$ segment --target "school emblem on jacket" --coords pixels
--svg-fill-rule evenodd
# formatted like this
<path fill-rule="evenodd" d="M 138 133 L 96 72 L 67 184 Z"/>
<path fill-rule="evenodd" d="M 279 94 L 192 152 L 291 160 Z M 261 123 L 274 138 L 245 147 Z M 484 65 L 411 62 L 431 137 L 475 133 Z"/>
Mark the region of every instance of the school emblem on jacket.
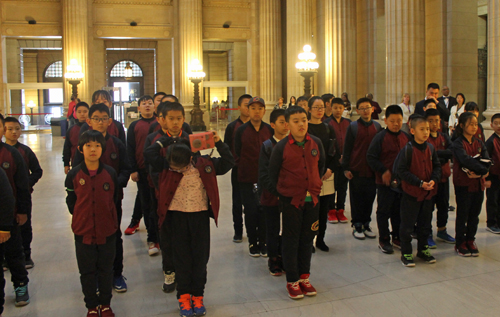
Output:
<path fill-rule="evenodd" d="M 205 169 L 206 174 L 207 173 L 211 173 L 212 171 L 212 167 L 210 166 L 206 166 Z"/>
<path fill-rule="evenodd" d="M 104 183 L 103 188 L 105 191 L 109 191 L 110 187 L 110 184 L 108 183 Z"/>
<path fill-rule="evenodd" d="M 81 186 L 85 185 L 85 181 L 82 177 L 79 181 L 80 185 L 83 185 Z"/>
<path fill-rule="evenodd" d="M 10 167 L 10 163 L 8 162 L 3 162 L 2 165 L 3 169 L 9 169 Z"/>
<path fill-rule="evenodd" d="M 319 220 L 316 221 L 312 224 L 311 229 L 313 231 L 318 231 L 319 227 Z"/>
<path fill-rule="evenodd" d="M 312 149 L 311 153 L 313 157 L 316 157 L 318 154 L 318 150 L 314 149 Z"/>
<path fill-rule="evenodd" d="M 112 160 L 116 160 L 118 155 L 116 154 L 118 153 L 111 153 L 110 157 L 111 157 Z"/>

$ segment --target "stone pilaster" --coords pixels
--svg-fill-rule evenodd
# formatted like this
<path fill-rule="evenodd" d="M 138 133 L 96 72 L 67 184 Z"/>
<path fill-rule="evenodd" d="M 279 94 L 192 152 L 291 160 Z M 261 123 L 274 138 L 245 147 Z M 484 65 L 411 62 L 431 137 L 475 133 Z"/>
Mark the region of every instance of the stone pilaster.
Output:
<path fill-rule="evenodd" d="M 6 86 L 7 78 L 6 55 L 6 43 L 5 38 L 0 36 L 0 113 L 4 115 L 8 113 L 9 109 L 7 109 L 7 101 L 6 99 L 7 95 Z"/>
<path fill-rule="evenodd" d="M 424 0 L 405 1 L 391 0 L 385 0 L 386 39 L 387 58 L 386 67 L 386 104 L 400 104 L 403 93 L 409 93 L 413 103 L 421 99 L 422 90 L 425 85 L 425 40 L 424 36 L 425 28 L 424 23 L 425 19 Z"/>
<path fill-rule="evenodd" d="M 489 0 L 488 3 L 488 59 L 487 82 L 487 110 L 482 114 L 487 118 L 483 124 L 484 129 L 490 129 L 491 117 L 496 113 L 500 112 L 500 0 Z"/>

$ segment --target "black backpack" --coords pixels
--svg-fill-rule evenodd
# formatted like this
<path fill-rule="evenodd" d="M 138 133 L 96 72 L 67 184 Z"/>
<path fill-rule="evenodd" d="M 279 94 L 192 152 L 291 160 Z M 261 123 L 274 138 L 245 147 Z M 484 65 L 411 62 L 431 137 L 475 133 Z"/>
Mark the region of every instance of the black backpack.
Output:
<path fill-rule="evenodd" d="M 392 170 L 392 177 L 390 185 L 391 189 L 397 192 L 402 194 L 403 192 L 401 184 L 401 178 L 397 171 L 400 164 L 403 158 L 403 154 L 407 159 L 407 162 L 408 168 L 411 164 L 413 149 L 411 142 L 408 142 L 403 149 L 405 150 L 403 152 L 403 150 L 399 152 L 394 162 Z"/>

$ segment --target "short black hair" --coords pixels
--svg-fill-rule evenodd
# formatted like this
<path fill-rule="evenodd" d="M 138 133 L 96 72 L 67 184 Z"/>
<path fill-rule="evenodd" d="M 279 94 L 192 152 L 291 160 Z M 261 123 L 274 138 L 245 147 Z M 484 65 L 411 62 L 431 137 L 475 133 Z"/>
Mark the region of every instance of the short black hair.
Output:
<path fill-rule="evenodd" d="M 174 95 L 170 94 L 165 94 L 163 98 L 162 99 L 162 100 L 168 97 L 169 98 L 175 99 L 173 100 L 178 103 L 179 102 L 178 98 Z"/>
<path fill-rule="evenodd" d="M 275 123 L 280 116 L 285 116 L 285 109 L 276 109 L 272 111 L 270 115 L 270 123 Z"/>
<path fill-rule="evenodd" d="M 141 97 L 140 98 L 138 101 L 138 102 L 139 107 L 141 103 L 149 100 L 154 101 L 152 97 L 149 95 L 145 95 Z"/>
<path fill-rule="evenodd" d="M 479 108 L 477 104 L 478 103 L 476 103 L 472 101 L 471 102 L 467 102 L 464 109 L 466 112 L 475 111 L 479 112 Z"/>
<path fill-rule="evenodd" d="M 238 99 L 238 106 L 241 106 L 241 104 L 243 101 L 243 99 L 252 99 L 252 96 L 249 94 L 245 94 L 241 95 Z"/>
<path fill-rule="evenodd" d="M 306 101 L 307 103 L 308 99 L 308 98 L 304 96 L 299 96 L 301 97 L 297 98 L 296 102 L 296 106 L 300 101 Z"/>
<path fill-rule="evenodd" d="M 157 98 L 156 97 L 160 96 L 164 96 L 168 95 L 164 92 L 157 92 L 155 95 L 154 93 L 153 100 Z"/>
<path fill-rule="evenodd" d="M 290 116 L 294 114 L 303 113 L 307 115 L 307 113 L 304 108 L 303 108 L 299 106 L 292 106 L 287 109 L 286 108 L 285 114 L 285 118 L 286 122 L 290 122 L 289 121 Z"/>
<path fill-rule="evenodd" d="M 85 102 L 80 102 L 78 103 L 77 103 L 74 109 L 75 113 L 76 112 L 78 108 L 84 106 L 82 107 L 86 107 L 89 111 L 90 109 L 89 105 Z"/>
<path fill-rule="evenodd" d="M 370 103 L 371 106 L 371 100 L 365 97 L 361 97 L 363 98 L 358 99 L 356 103 L 356 109 L 359 109 L 359 105 L 366 102 Z"/>
<path fill-rule="evenodd" d="M 100 104 L 95 104 L 90 107 L 89 112 L 89 118 L 92 117 L 93 113 L 97 112 L 96 111 L 100 112 L 104 112 L 105 113 L 109 116 L 110 116 L 109 108 L 103 103 L 98 103 Z"/>
<path fill-rule="evenodd" d="M 345 106 L 344 101 L 340 98 L 333 98 L 331 102 L 332 106 L 333 104 L 337 104 Z"/>
<path fill-rule="evenodd" d="M 437 104 L 435 100 L 431 98 L 427 99 L 424 102 L 424 106 L 423 106 L 424 108 L 428 106 L 430 103 L 434 103 L 436 106 L 437 108 Z"/>
<path fill-rule="evenodd" d="M 309 99 L 308 104 L 309 109 L 313 108 L 312 107 L 312 106 L 316 100 L 320 100 L 324 102 L 323 98 L 319 96 L 314 96 Z M 324 104 L 323 106 L 325 106 Z"/>
<path fill-rule="evenodd" d="M 95 103 L 96 101 L 99 97 L 103 97 L 105 99 L 109 102 L 112 103 L 112 101 L 111 96 L 109 92 L 105 90 L 98 90 L 94 92 L 92 96 L 92 103 Z"/>
<path fill-rule="evenodd" d="M 427 121 L 424 116 L 419 115 L 415 117 L 411 120 L 411 128 L 414 129 L 415 129 L 417 125 L 423 122 L 427 122 Z"/>
<path fill-rule="evenodd" d="M 325 107 L 327 102 L 331 102 L 331 98 L 332 100 L 335 96 L 334 95 L 330 93 L 326 93 L 321 96 L 321 98 L 325 104 Z"/>
<path fill-rule="evenodd" d="M 3 125 L 5 123 L 5 119 L 3 115 L 0 113 L 0 123 L 1 121 Z"/>
<path fill-rule="evenodd" d="M 190 160 L 193 155 L 190 145 L 189 141 L 187 139 L 179 137 L 173 137 L 170 141 L 170 145 L 168 145 L 166 153 L 166 159 L 169 165 L 174 164 L 180 166 L 186 166 L 189 164 Z"/>
<path fill-rule="evenodd" d="M 161 102 L 157 109 L 158 115 L 165 117 L 167 116 L 169 111 L 181 111 L 184 118 L 185 116 L 185 112 L 184 108 L 180 103 L 176 102 L 171 102 L 165 101 L 167 102 Z"/>
<path fill-rule="evenodd" d="M 21 124 L 17 118 L 13 117 L 7 117 L 5 118 L 3 123 L 5 124 L 10 122 L 12 123 L 16 123 L 20 125 L 21 125 Z"/>
<path fill-rule="evenodd" d="M 386 108 L 385 117 L 388 118 L 389 118 L 390 115 L 394 114 L 403 116 L 403 112 L 400 106 L 398 105 L 390 105 Z"/>
<path fill-rule="evenodd" d="M 414 113 L 410 115 L 408 121 L 412 121 L 412 120 L 420 117 L 424 118 L 423 116 L 417 113 Z"/>
<path fill-rule="evenodd" d="M 106 142 L 105 138 L 102 133 L 96 130 L 88 130 L 86 131 L 80 135 L 78 143 L 78 150 L 82 152 L 83 152 L 83 146 L 88 143 L 92 141 L 99 142 L 101 145 L 102 149 L 102 153 L 104 153 L 106 149 Z"/>
<path fill-rule="evenodd" d="M 433 108 L 432 108 L 425 110 L 425 118 L 427 119 L 428 117 L 435 116 L 440 116 L 440 114 L 438 110 Z"/>
<path fill-rule="evenodd" d="M 429 83 L 427 87 L 427 90 L 432 89 L 430 88 L 435 89 L 436 89 L 440 90 L 440 86 L 436 83 Z"/>
<path fill-rule="evenodd" d="M 495 119 L 500 119 L 500 113 L 497 113 L 493 115 L 491 119 L 491 122 L 492 124 Z"/>

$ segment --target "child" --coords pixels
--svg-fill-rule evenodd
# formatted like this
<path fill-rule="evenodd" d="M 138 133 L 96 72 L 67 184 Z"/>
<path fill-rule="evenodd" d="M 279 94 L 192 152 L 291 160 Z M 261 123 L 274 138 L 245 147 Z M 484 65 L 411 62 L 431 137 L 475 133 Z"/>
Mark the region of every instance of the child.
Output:
<path fill-rule="evenodd" d="M 473 113 L 478 119 L 479 115 L 479 109 L 478 105 L 474 102 L 469 102 L 465 105 L 464 110 L 465 112 L 469 112 Z M 485 142 L 485 138 L 484 129 L 481 123 L 478 122 L 478 128 L 475 135 L 474 136 L 476 139 L 481 140 L 484 144 Z M 454 142 L 458 136 L 455 129 L 451 137 L 451 141 Z"/>
<path fill-rule="evenodd" d="M 371 119 L 371 115 L 373 111 L 370 99 L 366 98 L 360 98 L 356 104 L 356 110 L 360 117 L 357 121 L 351 123 L 347 130 L 344 145 L 342 164 L 345 176 L 349 179 L 351 210 L 353 232 L 353 236 L 357 239 L 363 240 L 366 236 L 371 239 L 377 238 L 370 228 L 371 215 L 376 192 L 376 187 L 374 174 L 367 162 L 366 155 L 369 146 L 373 138 L 382 129 L 379 123 Z"/>
<path fill-rule="evenodd" d="M 494 132 L 487 141 L 485 145 L 489 154 L 490 154 L 493 164 L 490 169 L 490 173 L 487 179 L 489 183 L 490 187 L 486 189 L 486 195 L 487 199 L 486 203 L 487 221 L 487 226 L 486 230 L 495 234 L 500 234 L 500 212 L 499 208 L 500 190 L 500 113 L 497 113 L 491 117 L 491 127 Z"/>
<path fill-rule="evenodd" d="M 427 109 L 425 117 L 429 124 L 430 131 L 430 135 L 427 142 L 433 145 L 437 153 L 441 166 L 441 177 L 438 186 L 437 193 L 434 197 L 433 207 L 435 205 L 437 209 L 437 238 L 442 241 L 448 243 L 455 243 L 455 239 L 447 233 L 446 225 L 448 220 L 449 200 L 449 178 L 451 175 L 450 160 L 453 156 L 450 149 L 451 143 L 450 139 L 448 135 L 439 131 L 441 121 L 439 111 L 436 109 Z M 428 244 L 431 249 L 436 248 L 436 245 L 433 239 L 432 232 L 432 224 L 431 226 L 431 233 L 428 239 Z"/>
<path fill-rule="evenodd" d="M 301 107 L 305 110 L 308 115 L 310 110 L 309 108 L 308 103 L 308 98 L 307 98 L 304 96 L 300 96 L 297 100 L 297 106 Z"/>
<path fill-rule="evenodd" d="M 115 260 L 113 264 L 114 275 L 113 282 L 113 288 L 118 292 L 127 292 L 127 285 L 123 276 L 123 241 L 120 227 L 122 216 L 122 210 L 123 190 L 127 185 L 130 175 L 131 168 L 128 162 L 126 147 L 118 138 L 107 133 L 108 126 L 113 123 L 109 113 L 108 107 L 104 104 L 94 104 L 90 109 L 90 118 L 86 121 L 92 129 L 102 133 L 105 138 L 106 146 L 100 158 L 100 162 L 113 168 L 117 175 L 119 190 L 119 195 L 116 207 L 117 214 L 118 228 L 116 235 L 116 253 Z M 75 155 L 75 167 L 84 161 L 83 153 L 78 151 Z"/>
<path fill-rule="evenodd" d="M 271 275 L 280 277 L 283 271 L 283 266 L 280 248 L 281 211 L 279 207 L 279 202 L 278 197 L 272 194 L 274 191 L 270 182 L 268 169 L 270 156 L 275 145 L 281 140 L 286 137 L 289 131 L 286 122 L 284 109 L 275 109 L 270 115 L 270 123 L 274 131 L 273 137 L 265 141 L 261 147 L 259 161 L 259 177 L 258 186 L 261 192 L 260 201 L 266 220 L 267 240 L 268 254 L 269 258 L 268 263 L 268 267 Z"/>
<path fill-rule="evenodd" d="M 348 181 L 343 172 L 342 168 L 339 163 L 338 167 L 334 172 L 335 176 L 334 180 L 336 193 L 333 194 L 330 204 L 330 209 L 328 215 L 328 223 L 347 223 L 348 221 L 344 214 L 346 197 L 347 191 Z M 351 123 L 351 119 L 343 118 L 342 116 L 345 109 L 344 101 L 340 98 L 335 98 L 331 101 L 332 105 L 332 117 L 324 121 L 326 123 L 334 128 L 340 153 L 341 157 L 342 156 L 347 129 Z"/>
<path fill-rule="evenodd" d="M 157 236 L 157 224 L 153 215 L 151 215 L 152 209 L 150 191 L 148 180 L 148 173 L 144 161 L 143 153 L 145 141 L 151 124 L 157 121 L 154 115 L 154 108 L 153 99 L 147 95 L 140 98 L 138 102 L 141 118 L 131 123 L 128 129 L 127 136 L 127 149 L 128 157 L 131 167 L 131 180 L 137 183 L 138 190 L 137 194 L 140 198 L 141 206 L 141 210 L 144 216 L 144 220 L 148 234 L 147 240 L 148 242 L 148 254 L 151 256 L 159 253 L 159 240 Z M 138 224 L 140 220 L 141 215 L 133 214 L 129 228 Z"/>
<path fill-rule="evenodd" d="M 13 191 L 8 178 L 2 167 L 0 169 L 0 201 L 2 202 L 0 205 L 0 258 L 4 258 L 5 254 L 5 244 L 10 238 L 10 233 L 13 227 L 14 219 L 14 213 L 15 201 Z M 0 317 L 3 312 L 5 301 L 5 286 L 4 271 L 0 269 Z"/>
<path fill-rule="evenodd" d="M 1 166 L 5 172 L 9 180 L 14 195 L 15 201 L 14 215 L 15 219 L 12 230 L 10 232 L 10 239 L 5 242 L 3 246 L 5 259 L 11 273 L 11 279 L 13 283 L 16 295 L 15 306 L 24 306 L 29 304 L 28 281 L 28 273 L 25 267 L 25 256 L 23 249 L 21 238 L 20 227 L 25 224 L 30 216 L 29 214 L 32 208 L 32 202 L 30 193 L 28 171 L 25 163 L 20 153 L 13 147 L 1 141 L 5 131 L 4 118 L 0 113 L 0 158 Z"/>
<path fill-rule="evenodd" d="M 86 121 L 88 117 L 89 107 L 87 103 L 83 102 L 79 102 L 76 106 L 75 113 L 77 120 L 76 124 L 70 127 L 67 132 L 63 149 L 63 158 L 65 175 L 69 172 L 70 168 L 73 164 L 74 155 L 75 155 L 78 144 L 78 139 L 80 134 L 80 130 L 82 126 Z"/>
<path fill-rule="evenodd" d="M 464 112 L 459 116 L 459 120 L 455 130 L 458 138 L 452 143 L 453 161 L 453 182 L 455 187 L 456 205 L 456 241 L 455 250 L 458 255 L 466 257 L 472 256 L 476 257 L 480 254 L 475 243 L 475 238 L 484 196 L 484 180 L 488 175 L 489 167 L 483 164 L 475 158 L 478 154 L 482 159 L 489 159 L 489 154 L 484 144 L 474 136 L 477 132 L 478 128 L 478 124 L 477 117 L 471 112 Z"/>
<path fill-rule="evenodd" d="M 234 233 L 233 242 L 238 243 L 242 243 L 243 233 L 243 212 L 240 189 L 238 183 L 238 167 L 234 166 L 231 172 L 232 200 L 232 212 Z M 238 128 L 250 120 L 248 104 L 252 96 L 248 94 L 244 94 L 238 98 L 238 109 L 240 112 L 240 116 L 226 127 L 224 137 L 224 141 L 229 147 L 234 157 L 236 158 L 236 154 L 234 148 L 234 136 Z"/>
<path fill-rule="evenodd" d="M 322 121 L 324 121 L 330 118 L 332 118 L 333 113 L 332 106 L 332 100 L 335 96 L 333 94 L 329 93 L 321 95 L 321 99 L 323 100 L 325 109 L 324 115 L 322 119 Z"/>
<path fill-rule="evenodd" d="M 160 103 L 169 102 L 174 102 L 178 103 L 179 102 L 177 97 L 173 95 L 169 94 L 161 93 L 162 92 L 155 94 L 154 100 L 155 104 L 155 116 L 158 117 L 157 106 L 158 108 L 159 104 L 157 104 L 157 100 L 160 99 Z M 161 128 L 158 122 L 153 122 L 155 123 L 152 123 L 148 132 L 148 135 L 152 133 L 160 130 Z M 187 122 L 183 121 L 185 122 L 182 125 L 182 130 L 186 132 L 188 134 L 193 134 L 192 130 L 190 126 Z M 158 97 L 163 96 L 161 99 Z M 159 95 L 162 94 L 164 95 Z"/>
<path fill-rule="evenodd" d="M 325 112 L 323 97 L 315 96 L 310 98 L 308 104 L 310 111 L 310 119 L 308 125 L 308 133 L 319 138 L 326 152 L 325 173 L 322 178 L 324 188 L 327 180 L 333 181 L 332 177 L 334 177 L 333 172 L 338 169 L 340 156 L 336 139 L 335 130 L 331 126 L 321 122 Z M 322 251 L 327 252 L 329 251 L 329 247 L 325 244 L 324 239 L 326 231 L 328 212 L 331 199 L 333 199 L 332 192 L 324 191 L 320 197 L 319 218 L 319 228 L 316 240 L 316 247 Z"/>
<path fill-rule="evenodd" d="M 28 175 L 30 192 L 31 194 L 33 191 L 33 187 L 40 179 L 42 177 L 43 171 L 35 154 L 29 147 L 18 142 L 18 140 L 21 135 L 21 124 L 15 117 L 7 117 L 5 120 L 5 128 L 6 130 L 5 135 L 6 143 L 16 148 L 21 154 L 25 162 L 28 169 L 29 177 Z M 27 212 L 28 218 L 25 224 L 20 227 L 22 240 L 25 256 L 25 265 L 27 269 L 31 269 L 35 265 L 31 257 L 31 243 L 33 238 L 33 234 L 31 220 L 31 211 Z"/>
<path fill-rule="evenodd" d="M 84 299 L 88 311 L 87 316 L 115 317 L 110 305 L 112 294 L 113 272 L 113 263 L 115 258 L 116 240 L 116 232 L 118 228 L 116 206 L 119 195 L 119 187 L 116 173 L 111 167 L 100 162 L 100 158 L 106 147 L 106 141 L 102 133 L 98 131 L 88 131 L 80 136 L 78 150 L 83 153 L 84 161 L 69 172 L 65 181 L 67 196 L 66 200 L 69 211 L 73 216 L 71 226 L 74 234 L 76 255 Z M 99 290 L 99 294 L 96 293 L 96 285 Z"/>
<path fill-rule="evenodd" d="M 172 244 L 177 285 L 177 296 L 181 316 L 201 316 L 207 314 L 203 302 L 204 290 L 207 278 L 207 264 L 209 259 L 210 239 L 210 228 L 209 217 L 212 216 L 217 224 L 219 211 L 219 197 L 217 181 L 217 175 L 222 175 L 228 172 L 235 163 L 228 146 L 221 141 L 219 135 L 213 130 L 217 150 L 222 157 L 212 158 L 208 156 L 193 156 L 187 140 L 164 135 L 145 150 L 145 156 L 154 171 L 159 173 L 159 207 L 158 211 L 160 227 L 166 221 L 166 217 L 170 214 L 172 233 Z M 162 149 L 167 147 L 166 160 L 161 153 Z"/>
<path fill-rule="evenodd" d="M 325 155 L 321 140 L 307 133 L 308 123 L 306 111 L 302 107 L 295 106 L 287 109 L 285 116 L 290 132 L 288 136 L 277 143 L 272 152 L 269 164 L 269 179 L 272 186 L 268 189 L 273 189 L 272 193 L 278 196 L 282 212 L 282 243 L 283 263 L 286 273 L 287 287 L 289 298 L 296 299 L 316 295 L 316 291 L 309 281 L 313 240 L 318 229 L 319 215 L 319 195 L 321 191 L 323 171 L 325 164 Z"/>
<path fill-rule="evenodd" d="M 272 136 L 274 132 L 270 125 L 262 121 L 265 111 L 265 103 L 263 99 L 259 97 L 253 97 L 248 104 L 249 114 L 250 120 L 241 126 L 236 130 L 234 145 L 236 156 L 236 161 L 238 168 L 238 179 L 240 192 L 245 211 L 245 223 L 249 244 L 249 253 L 251 257 L 267 256 L 265 221 L 264 215 L 259 209 L 258 202 L 253 192 L 254 186 L 258 180 L 258 158 L 260 154 L 261 144 Z"/>
<path fill-rule="evenodd" d="M 399 153 L 400 158 L 394 164 L 401 181 L 401 187 L 403 191 L 401 202 L 401 221 L 400 228 L 401 250 L 401 258 L 402 264 L 406 267 L 415 267 L 411 242 L 416 223 L 417 225 L 417 232 L 418 248 L 417 256 L 429 264 L 437 262 L 431 254 L 427 242 L 427 238 L 429 237 L 432 218 L 432 199 L 437 191 L 437 183 L 440 179 L 441 167 L 437 154 L 433 146 L 426 142 L 430 133 L 429 128 L 429 124 L 422 115 L 411 120 L 411 132 L 414 138 Z"/>
<path fill-rule="evenodd" d="M 387 127 L 379 133 L 375 135 L 367 151 L 367 162 L 371 168 L 375 172 L 377 191 L 377 224 L 379 232 L 379 249 L 384 253 L 391 254 L 394 252 L 393 247 L 400 247 L 399 231 L 401 219 L 400 216 L 401 194 L 391 189 L 392 173 L 392 169 L 395 159 L 402 148 L 410 141 L 410 137 L 406 133 L 401 131 L 403 119 L 403 113 L 401 108 L 397 105 L 391 105 L 386 108 L 384 121 Z M 392 233 L 389 229 L 389 219 L 392 227 Z"/>

